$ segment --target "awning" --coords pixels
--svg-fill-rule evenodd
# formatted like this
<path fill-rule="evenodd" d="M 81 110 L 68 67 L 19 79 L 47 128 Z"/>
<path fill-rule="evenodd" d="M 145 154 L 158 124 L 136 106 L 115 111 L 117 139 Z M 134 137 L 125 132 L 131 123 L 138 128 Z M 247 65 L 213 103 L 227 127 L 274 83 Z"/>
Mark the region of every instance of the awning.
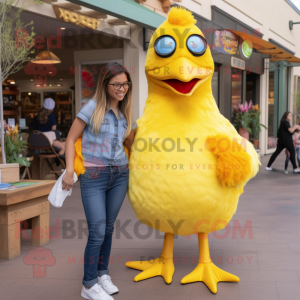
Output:
<path fill-rule="evenodd" d="M 279 61 L 284 60 L 291 63 L 299 63 L 300 65 L 300 58 L 297 58 L 297 57 L 278 46 L 270 42 L 264 40 L 257 36 L 248 34 L 243 32 L 236 31 L 230 30 L 234 33 L 239 36 L 244 40 L 248 40 L 252 42 L 254 48 L 258 51 L 263 54 L 270 55 L 270 60 L 273 61 Z"/>
<path fill-rule="evenodd" d="M 139 25 L 139 26 L 155 30 L 158 27 L 166 20 L 166 18 L 143 6 L 131 0 L 68 0 L 68 1 L 94 10 L 99 12 L 104 13 L 129 22 Z"/>

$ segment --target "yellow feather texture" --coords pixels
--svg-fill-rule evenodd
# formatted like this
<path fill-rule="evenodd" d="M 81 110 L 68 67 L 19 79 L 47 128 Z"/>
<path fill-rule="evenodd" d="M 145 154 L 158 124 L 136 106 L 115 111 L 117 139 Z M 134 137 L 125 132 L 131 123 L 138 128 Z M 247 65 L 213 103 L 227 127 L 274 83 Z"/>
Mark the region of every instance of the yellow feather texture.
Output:
<path fill-rule="evenodd" d="M 86 169 L 85 168 L 83 164 L 84 159 L 82 153 L 82 135 L 80 138 L 79 137 L 75 143 L 75 152 L 74 167 L 74 171 L 78 177 L 80 174 L 84 174 Z"/>
<path fill-rule="evenodd" d="M 206 141 L 207 143 L 207 148 L 214 153 L 217 157 L 217 174 L 223 186 L 231 187 L 236 186 L 246 181 L 251 175 L 251 157 L 240 144 L 233 140 L 228 136 L 221 133 L 214 136 L 208 137 Z"/>
<path fill-rule="evenodd" d="M 211 84 L 214 68 L 214 64 L 209 47 L 203 55 L 199 57 L 192 55 L 186 46 L 187 38 L 192 34 L 203 35 L 199 28 L 195 26 L 186 12 L 173 8 L 169 14 L 168 20 L 160 26 L 152 37 L 147 54 L 145 70 L 148 82 L 148 96 L 142 117 L 137 121 L 138 125 L 134 143 L 131 149 L 130 158 L 130 167 L 128 197 L 137 217 L 141 222 L 165 233 L 175 233 L 183 236 L 198 233 L 207 233 L 224 228 L 231 219 L 237 208 L 239 197 L 243 192 L 243 187 L 249 179 L 256 175 L 260 164 L 257 153 L 251 143 L 242 139 L 233 126 L 219 111 L 212 93 Z M 212 70 L 204 82 L 189 96 L 174 93 L 172 90 L 162 85 L 159 79 L 154 80 L 150 72 L 158 67 L 174 73 L 168 77 L 161 73 L 162 79 L 174 78 L 185 82 L 191 73 L 198 74 L 193 68 L 184 65 L 176 71 L 170 67 L 175 62 L 184 58 L 187 64 L 196 65 L 205 70 Z M 170 35 L 175 39 L 178 46 L 174 54 L 166 58 L 157 55 L 153 46 L 157 38 L 162 35 Z M 229 150 L 222 153 L 222 149 L 228 145 L 224 139 L 230 140 Z M 223 164 L 229 168 L 230 163 L 234 166 L 234 170 L 222 168 Z M 188 27 L 189 33 L 184 35 Z M 184 23 L 190 25 L 183 27 Z M 215 147 L 214 152 L 210 149 Z"/>
<path fill-rule="evenodd" d="M 189 25 L 196 24 L 197 21 L 194 18 L 191 12 L 181 7 L 173 7 L 170 11 L 168 15 L 168 19 L 167 19 L 170 24 L 175 25 L 185 26 Z"/>

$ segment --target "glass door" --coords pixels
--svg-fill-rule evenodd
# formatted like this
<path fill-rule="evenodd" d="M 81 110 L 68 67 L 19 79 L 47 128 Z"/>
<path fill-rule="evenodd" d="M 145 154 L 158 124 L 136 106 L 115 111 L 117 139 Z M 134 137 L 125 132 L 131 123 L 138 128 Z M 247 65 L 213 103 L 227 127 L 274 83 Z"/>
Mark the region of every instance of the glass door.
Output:
<path fill-rule="evenodd" d="M 275 150 L 277 143 L 277 133 L 280 123 L 280 121 L 283 115 L 288 109 L 289 105 L 288 88 L 290 83 L 288 62 L 287 64 L 285 61 L 280 61 L 276 62 L 270 62 L 269 73 L 269 86 L 268 109 L 268 141 L 267 150 Z"/>
<path fill-rule="evenodd" d="M 271 149 L 276 148 L 277 142 L 276 143 L 277 133 L 277 122 L 275 122 L 274 115 L 275 94 L 274 83 L 275 72 L 270 70 L 269 75 L 269 88 L 268 109 L 268 141 L 267 150 Z"/>
<path fill-rule="evenodd" d="M 232 97 L 231 102 L 232 112 L 231 119 L 233 122 L 233 118 L 234 114 L 233 115 L 234 110 L 238 105 L 243 103 L 243 99 L 242 94 L 243 96 L 243 71 L 239 69 L 233 68 L 232 69 L 232 75 L 231 73 L 232 81 Z"/>
<path fill-rule="evenodd" d="M 217 105 L 219 108 L 219 88 L 220 74 L 220 69 L 221 65 L 217 64 L 215 64 L 214 75 L 213 73 L 212 82 L 212 92 Z"/>

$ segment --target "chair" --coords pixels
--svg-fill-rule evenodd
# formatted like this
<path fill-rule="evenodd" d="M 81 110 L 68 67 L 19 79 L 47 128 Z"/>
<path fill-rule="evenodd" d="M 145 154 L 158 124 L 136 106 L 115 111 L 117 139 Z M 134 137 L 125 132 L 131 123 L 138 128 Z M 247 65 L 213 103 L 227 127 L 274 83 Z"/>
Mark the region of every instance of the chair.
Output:
<path fill-rule="evenodd" d="M 63 156 L 59 156 L 50 142 L 46 135 L 45 136 L 42 132 L 35 130 L 34 130 L 30 132 L 30 133 L 27 140 L 30 149 L 33 153 L 34 154 L 41 159 L 45 158 L 48 165 L 52 171 L 50 172 L 56 174 L 57 178 L 59 177 L 57 173 L 61 173 L 54 170 L 51 164 L 48 159 L 54 158 L 58 160 L 64 169 L 65 169 L 64 154 Z M 36 150 L 40 151 L 37 155 Z"/>

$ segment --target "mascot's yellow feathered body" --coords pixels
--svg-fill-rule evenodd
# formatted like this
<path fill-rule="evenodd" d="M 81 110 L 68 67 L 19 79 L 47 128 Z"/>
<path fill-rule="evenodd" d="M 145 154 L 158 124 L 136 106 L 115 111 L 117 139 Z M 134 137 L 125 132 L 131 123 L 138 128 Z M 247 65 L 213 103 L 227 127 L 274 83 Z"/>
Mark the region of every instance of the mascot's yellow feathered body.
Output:
<path fill-rule="evenodd" d="M 214 64 L 210 50 L 191 13 L 181 8 L 172 8 L 167 19 L 156 31 L 151 39 L 146 61 L 146 73 L 149 89 L 149 94 L 142 117 L 138 121 L 138 127 L 134 144 L 131 149 L 130 162 L 129 188 L 128 193 L 131 204 L 138 218 L 144 223 L 165 233 L 164 245 L 161 256 L 153 262 L 142 261 L 128 262 L 126 266 L 144 271 L 134 277 L 137 281 L 160 275 L 164 277 L 166 283 L 170 283 L 174 272 L 173 255 L 173 242 L 174 234 L 185 235 L 198 234 L 199 244 L 199 262 L 194 271 L 182 279 L 182 283 L 201 281 L 205 282 L 212 292 L 216 293 L 218 281 L 240 281 L 237 277 L 218 268 L 211 262 L 207 237 L 208 233 L 225 227 L 235 213 L 239 198 L 247 181 L 258 173 L 259 160 L 254 148 L 248 141 L 242 140 L 230 122 L 220 114 L 212 94 L 211 81 L 214 70 Z"/>

